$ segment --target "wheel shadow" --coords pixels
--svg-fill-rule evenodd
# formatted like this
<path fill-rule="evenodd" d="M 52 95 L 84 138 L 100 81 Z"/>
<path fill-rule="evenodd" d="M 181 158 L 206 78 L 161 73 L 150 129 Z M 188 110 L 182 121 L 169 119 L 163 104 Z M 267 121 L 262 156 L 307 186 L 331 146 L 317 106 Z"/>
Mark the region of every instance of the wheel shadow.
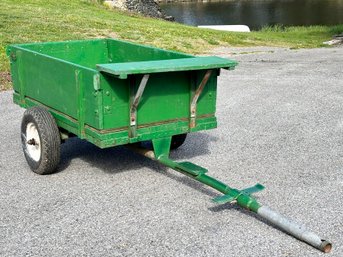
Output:
<path fill-rule="evenodd" d="M 137 168 L 143 165 L 145 165 L 152 168 L 151 161 L 144 157 L 131 151 L 124 146 L 120 146 L 109 148 L 101 149 L 91 143 L 75 137 L 67 140 L 65 143 L 61 144 L 61 159 L 58 171 L 59 173 L 67 169 L 73 159 L 79 158 L 86 162 L 93 167 L 97 167 L 107 173 L 113 173 Z M 170 158 L 174 160 L 187 159 L 210 154 L 209 145 L 211 143 L 217 141 L 217 138 L 205 133 L 198 133 L 194 134 L 189 134 L 184 144 L 176 150 L 171 151 Z"/>
<path fill-rule="evenodd" d="M 86 162 L 88 167 L 94 167 L 101 170 L 105 173 L 112 174 L 141 169 L 144 167 L 162 174 L 167 177 L 185 185 L 202 193 L 212 197 L 217 196 L 215 192 L 202 184 L 185 176 L 181 176 L 176 174 L 169 168 L 155 161 L 153 161 L 130 150 L 124 146 L 101 149 L 86 141 L 76 137 L 67 140 L 66 142 L 61 145 L 61 161 L 57 172 L 65 172 L 68 168 L 74 159 L 80 159 L 85 162 Z M 185 144 L 176 150 L 171 151 L 170 158 L 177 161 L 210 154 L 209 145 L 213 142 L 217 141 L 217 138 L 205 133 L 188 134 Z"/>
<path fill-rule="evenodd" d="M 92 167 L 95 167 L 102 170 L 103 172 L 111 174 L 135 170 L 146 167 L 186 186 L 198 192 L 211 198 L 213 198 L 221 194 L 207 186 L 186 176 L 181 176 L 174 172 L 170 169 L 159 163 L 142 156 L 122 146 L 104 149 L 101 149 L 86 141 L 77 138 L 73 138 L 61 145 L 61 162 L 59 172 L 67 170 L 73 159 L 79 158 Z M 217 140 L 216 138 L 203 133 L 199 133 L 188 138 L 184 145 L 177 150 L 171 153 L 171 157 L 176 160 L 180 158 L 190 158 L 201 155 L 207 155 L 209 152 L 208 145 L 212 142 Z M 234 203 L 218 204 L 213 203 L 211 207 L 208 208 L 211 212 L 218 213 L 229 210 L 230 211 L 236 211 L 243 215 L 247 215 L 266 225 L 270 226 L 280 231 L 280 229 L 270 222 L 256 214 L 241 207 Z M 193 149 L 191 145 L 200 138 L 201 142 L 206 143 L 202 148 L 196 147 Z M 203 200 L 208 200 L 205 196 Z"/>
<path fill-rule="evenodd" d="M 124 147 L 120 146 L 111 148 L 101 149 L 94 145 L 84 140 L 81 140 L 77 138 L 71 138 L 61 145 L 61 159 L 59 167 L 57 172 L 62 172 L 67 170 L 73 160 L 80 159 L 87 163 L 87 167 L 94 167 L 103 171 L 106 173 L 117 173 L 125 171 L 139 168 L 141 166 L 140 162 L 145 160 L 135 160 L 130 151 Z"/>
<path fill-rule="evenodd" d="M 101 170 L 105 173 L 112 174 L 140 169 L 144 166 L 177 182 L 212 198 L 221 195 L 217 191 L 184 175 L 180 175 L 169 168 L 155 161 L 151 160 L 136 153 L 123 146 L 113 147 L 114 148 L 101 149 L 86 141 L 76 138 L 72 138 L 61 145 L 61 161 L 58 172 L 67 170 L 73 159 L 78 158 L 85 162 L 91 167 L 95 167 Z M 211 142 L 217 141 L 217 138 L 204 133 L 198 133 L 187 137 L 185 144 L 178 149 L 171 152 L 171 158 L 177 161 L 181 159 L 190 158 L 209 154 L 210 152 L 208 147 Z M 272 227 L 277 228 L 272 224 L 251 211 L 246 210 L 234 204 L 228 203 L 220 205 L 216 204 L 208 209 L 213 212 L 221 212 L 225 210 L 233 210 L 252 217 Z M 202 147 L 197 147 L 200 140 Z"/>

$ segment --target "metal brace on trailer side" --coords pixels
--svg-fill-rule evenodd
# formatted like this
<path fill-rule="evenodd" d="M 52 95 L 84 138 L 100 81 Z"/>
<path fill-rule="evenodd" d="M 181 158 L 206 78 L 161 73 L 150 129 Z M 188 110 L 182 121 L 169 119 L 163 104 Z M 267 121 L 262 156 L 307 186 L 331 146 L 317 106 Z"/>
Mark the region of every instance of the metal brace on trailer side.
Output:
<path fill-rule="evenodd" d="M 142 79 L 139 86 L 137 91 L 131 104 L 130 109 L 130 137 L 134 137 L 136 136 L 137 122 L 137 109 L 141 99 L 143 93 L 150 76 L 149 74 L 145 74 Z M 134 91 L 132 89 L 132 95 Z"/>
<path fill-rule="evenodd" d="M 212 70 L 207 70 L 200 84 L 196 90 L 191 102 L 190 109 L 190 128 L 194 128 L 196 125 L 196 121 L 197 103 L 198 99 L 208 81 L 212 73 Z"/>

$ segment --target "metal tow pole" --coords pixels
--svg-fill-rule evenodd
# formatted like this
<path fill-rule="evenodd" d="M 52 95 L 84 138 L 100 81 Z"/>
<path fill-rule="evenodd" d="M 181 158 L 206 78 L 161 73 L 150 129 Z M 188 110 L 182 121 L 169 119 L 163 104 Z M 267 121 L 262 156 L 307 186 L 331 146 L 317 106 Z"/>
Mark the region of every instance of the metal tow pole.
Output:
<path fill-rule="evenodd" d="M 205 174 L 208 171 L 204 168 L 189 162 L 176 162 L 170 159 L 169 156 L 171 137 L 156 139 L 152 140 L 154 150 L 130 146 L 128 146 L 130 149 L 144 156 L 157 161 L 185 175 L 211 187 L 224 194 L 224 195 L 214 198 L 213 201 L 219 203 L 236 202 L 238 205 L 255 213 L 275 226 L 283 231 L 296 238 L 326 253 L 330 252 L 332 248 L 332 244 L 328 241 L 320 237 L 303 226 L 296 223 L 268 207 L 262 205 L 253 197 L 251 195 L 264 189 L 264 186 L 260 184 L 256 184 L 255 186 L 241 190 L 230 187 L 224 183 L 212 177 Z"/>

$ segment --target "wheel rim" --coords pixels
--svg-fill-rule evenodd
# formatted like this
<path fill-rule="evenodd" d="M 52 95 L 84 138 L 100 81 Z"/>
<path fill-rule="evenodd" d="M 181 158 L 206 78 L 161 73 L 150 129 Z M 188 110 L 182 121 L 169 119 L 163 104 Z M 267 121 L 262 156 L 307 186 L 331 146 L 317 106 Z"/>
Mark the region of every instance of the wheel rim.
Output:
<path fill-rule="evenodd" d="M 41 146 L 39 134 L 37 129 L 34 123 L 31 122 L 27 124 L 26 131 L 26 148 L 29 155 L 34 161 L 39 161 L 41 156 Z"/>

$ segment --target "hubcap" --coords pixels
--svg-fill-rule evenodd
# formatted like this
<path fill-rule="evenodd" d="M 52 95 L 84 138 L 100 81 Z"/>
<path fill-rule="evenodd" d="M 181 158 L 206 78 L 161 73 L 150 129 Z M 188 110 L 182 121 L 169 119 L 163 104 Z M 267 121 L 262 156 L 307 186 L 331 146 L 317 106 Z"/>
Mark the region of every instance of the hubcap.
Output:
<path fill-rule="evenodd" d="M 26 147 L 27 151 L 31 158 L 35 161 L 39 161 L 39 160 L 41 156 L 41 147 L 39 134 L 37 129 L 34 123 L 30 122 L 32 123 L 28 123 L 26 129 L 26 139 L 27 139 L 26 143 Z"/>

